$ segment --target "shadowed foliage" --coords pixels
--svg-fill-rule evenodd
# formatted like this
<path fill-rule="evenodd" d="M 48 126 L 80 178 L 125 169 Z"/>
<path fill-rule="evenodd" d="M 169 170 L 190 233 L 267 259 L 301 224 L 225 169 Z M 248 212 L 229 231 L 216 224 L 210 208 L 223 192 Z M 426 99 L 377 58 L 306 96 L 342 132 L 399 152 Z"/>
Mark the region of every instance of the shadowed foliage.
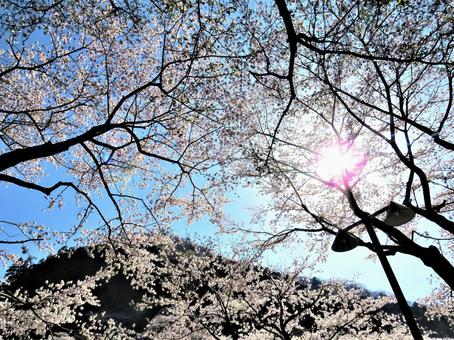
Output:
<path fill-rule="evenodd" d="M 242 264 L 213 254 L 207 249 L 195 246 L 189 242 L 178 240 L 173 250 L 166 249 L 161 245 L 150 245 L 142 247 L 153 260 L 154 266 L 165 270 L 151 273 L 149 280 L 154 282 L 153 286 L 155 303 L 150 303 L 144 308 L 137 308 L 137 304 L 141 303 L 148 294 L 147 289 L 135 286 L 131 283 L 135 278 L 120 269 L 112 273 L 93 288 L 93 294 L 99 302 L 98 305 L 84 303 L 74 307 L 78 315 L 73 321 L 56 324 L 49 324 L 49 334 L 71 334 L 75 338 L 87 338 L 79 333 L 80 325 L 90 323 L 93 316 L 104 323 L 111 319 L 118 325 L 139 334 L 156 321 L 156 327 L 167 327 L 159 319 L 172 308 L 171 304 L 183 302 L 194 308 L 185 325 L 189 332 L 197 332 L 202 324 L 212 337 L 223 336 L 234 339 L 242 338 L 255 331 L 267 329 L 266 319 L 272 319 L 276 305 L 285 304 L 287 316 L 298 318 L 297 326 L 286 334 L 282 329 L 277 338 L 296 338 L 307 332 L 315 332 L 322 327 L 318 318 L 327 318 L 345 309 L 354 311 L 354 304 L 360 304 L 370 298 L 380 299 L 380 294 L 375 294 L 351 284 L 331 290 L 325 289 L 326 283 L 315 278 L 308 280 L 300 277 L 296 279 L 293 293 L 279 295 L 277 300 L 264 296 L 263 301 L 247 301 L 252 305 L 254 313 L 246 313 L 240 308 L 219 318 L 210 317 L 213 311 L 205 308 L 212 307 L 222 313 L 222 302 L 218 308 L 216 298 L 210 297 L 213 293 L 225 289 L 216 279 L 237 280 L 252 275 L 248 284 L 253 288 L 259 285 L 271 289 L 279 281 L 291 281 L 289 274 L 272 271 L 266 268 Z M 88 277 L 95 277 L 99 271 L 110 266 L 106 257 L 110 250 L 107 244 L 89 248 L 64 249 L 55 256 L 51 256 L 37 264 L 12 267 L 8 270 L 8 279 L 1 290 L 13 293 L 19 290 L 33 296 L 40 288 L 64 281 L 68 283 L 83 281 Z M 394 316 L 398 321 L 399 307 L 394 303 L 389 302 L 382 305 L 380 310 L 370 310 L 367 325 L 355 324 L 338 326 L 333 334 L 348 334 L 352 331 L 358 332 L 362 328 L 369 329 L 370 334 L 392 332 L 394 325 L 382 322 L 384 313 L 389 316 Z M 189 269 L 183 274 L 187 277 L 179 282 L 167 277 L 165 269 L 172 269 L 183 264 L 185 258 L 192 257 L 206 260 L 205 267 L 213 269 L 208 273 L 216 277 L 202 276 L 196 277 Z M 421 327 L 431 331 L 433 337 L 443 337 L 454 336 L 445 318 L 427 320 L 424 307 L 414 304 L 412 309 Z M 250 293 L 243 286 L 243 290 L 232 288 L 229 295 L 230 299 L 238 302 L 250 300 Z M 341 301 L 330 300 L 330 295 L 343 294 L 344 290 L 359 291 L 354 297 L 359 301 L 349 300 L 346 304 Z M 290 299 L 297 292 L 308 295 L 317 292 L 311 300 Z M 34 308 L 32 304 L 23 303 L 14 307 L 20 310 Z M 128 252 L 120 248 L 112 256 L 128 256 Z M 37 339 L 43 336 L 32 331 L 26 336 Z M 173 291 L 166 286 L 169 282 L 180 289 Z M 332 305 L 326 306 L 317 303 L 318 298 Z M 231 275 L 233 267 L 239 268 L 237 274 Z M 276 338 L 276 334 L 270 333 L 264 338 Z"/>

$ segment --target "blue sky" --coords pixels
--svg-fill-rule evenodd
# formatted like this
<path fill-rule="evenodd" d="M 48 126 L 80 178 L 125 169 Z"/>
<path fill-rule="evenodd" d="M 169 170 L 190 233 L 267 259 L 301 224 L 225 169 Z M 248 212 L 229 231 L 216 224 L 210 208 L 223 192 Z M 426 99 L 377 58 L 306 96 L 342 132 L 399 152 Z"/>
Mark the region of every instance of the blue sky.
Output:
<path fill-rule="evenodd" d="M 381 291 L 392 294 L 392 291 L 380 263 L 374 255 L 372 260 L 365 258 L 371 254 L 369 250 L 359 247 L 348 252 L 340 253 L 336 253 L 329 249 L 326 262 L 316 266 L 318 271 L 312 275 L 325 279 L 338 279 L 354 281 L 373 291 Z M 388 257 L 407 300 L 413 301 L 429 294 L 434 286 L 431 282 L 432 278 L 432 270 L 424 265 L 421 261 L 410 256 L 400 254 Z M 229 204 L 226 208 L 226 212 L 243 219 L 245 222 L 251 217 L 247 208 L 259 204 L 265 199 L 252 189 L 241 189 L 239 192 L 239 198 Z M 294 258 L 300 258 L 308 255 L 302 247 L 296 248 L 292 248 L 286 246 L 276 250 L 275 252 L 268 252 L 263 259 L 265 265 L 269 265 L 278 268 L 284 268 L 290 266 Z"/>

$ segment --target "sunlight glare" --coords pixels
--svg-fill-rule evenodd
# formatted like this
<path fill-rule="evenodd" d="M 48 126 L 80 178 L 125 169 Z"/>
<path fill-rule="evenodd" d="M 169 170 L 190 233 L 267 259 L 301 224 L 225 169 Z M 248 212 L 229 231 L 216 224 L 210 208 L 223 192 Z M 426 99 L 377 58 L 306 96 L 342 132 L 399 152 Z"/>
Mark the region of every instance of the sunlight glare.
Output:
<path fill-rule="evenodd" d="M 338 185 L 342 184 L 344 180 L 348 183 L 354 178 L 356 178 L 364 167 L 367 161 L 365 156 L 353 149 L 353 147 L 342 144 L 335 144 L 321 150 L 317 161 L 316 170 L 317 175 L 324 181 L 331 185 Z"/>

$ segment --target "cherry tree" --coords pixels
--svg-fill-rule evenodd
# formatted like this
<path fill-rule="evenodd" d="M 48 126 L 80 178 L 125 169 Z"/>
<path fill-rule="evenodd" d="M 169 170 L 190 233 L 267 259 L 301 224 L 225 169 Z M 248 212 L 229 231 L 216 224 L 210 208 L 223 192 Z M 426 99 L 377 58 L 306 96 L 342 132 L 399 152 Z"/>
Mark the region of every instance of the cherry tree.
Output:
<path fill-rule="evenodd" d="M 63 207 L 69 196 L 75 197 L 79 210 L 78 220 L 70 221 L 64 233 L 57 234 L 46 226 L 27 221 L 1 219 L 0 244 L 21 244 L 25 247 L 32 242 L 42 245 L 66 241 L 70 237 L 90 238 L 94 243 L 100 235 L 127 235 L 129 228 L 164 228 L 179 216 L 192 219 L 207 213 L 216 221 L 226 184 L 222 164 L 228 163 L 234 149 L 231 143 L 241 141 L 240 133 L 232 139 L 232 132 L 241 125 L 242 117 L 230 108 L 240 89 L 229 88 L 229 75 L 237 71 L 248 54 L 242 43 L 240 28 L 229 14 L 233 10 L 230 2 L 130 1 L 68 2 L 44 1 L 2 2 L 1 16 L 0 69 L 0 182 L 40 192 L 49 197 L 49 207 Z"/>
<path fill-rule="evenodd" d="M 230 227 L 222 215 L 224 193 L 241 179 L 255 184 L 273 199 L 260 215 L 274 215 L 270 230 L 247 230 L 262 249 L 298 239 L 301 234 L 309 234 L 308 246 L 322 259 L 338 230 L 348 228 L 359 246 L 378 253 L 378 248 L 365 239 L 365 224 L 379 230 L 385 239 L 385 255 L 401 253 L 417 257 L 445 282 L 438 296 L 447 298 L 454 286 L 452 200 L 452 34 L 451 5 L 447 3 L 324 1 L 212 1 L 190 0 L 69 2 L 40 0 L 1 3 L 0 20 L 0 182 L 40 192 L 49 197 L 49 207 L 63 207 L 69 194 L 77 199 L 79 216 L 63 234 L 29 221 L 1 219 L 0 244 L 55 245 L 73 236 L 87 243 L 109 242 L 117 248 L 116 239 L 127 240 L 139 231 L 166 227 L 181 216 L 190 220 L 206 215 L 226 229 Z M 402 227 L 390 226 L 380 216 L 392 199 L 414 212 L 418 218 Z M 452 314 L 452 309 L 436 302 L 431 305 Z M 139 272 L 144 264 L 137 263 L 130 267 Z M 278 331 L 263 323 L 263 331 Z M 218 304 L 225 304 L 225 296 L 218 297 Z M 222 317 L 230 321 L 227 308 Z M 10 256 L 2 248 L 0 256 Z"/>
<path fill-rule="evenodd" d="M 360 289 L 348 289 L 341 283 L 322 283 L 316 287 L 301 279 L 298 272 L 291 275 L 274 272 L 245 262 L 228 260 L 213 253 L 208 249 L 184 246 L 165 235 L 137 235 L 131 236 L 133 243 L 118 239 L 111 240 L 118 245 L 116 253 L 109 242 L 101 246 L 87 247 L 85 251 L 91 256 L 102 259 L 103 263 L 97 272 L 73 282 L 59 281 L 56 276 L 49 282 L 41 278 L 41 287 L 30 292 L 22 289 L 2 295 L 0 329 L 4 335 L 30 337 L 67 334 L 92 338 L 119 337 L 127 339 L 141 337 L 174 339 L 186 337 L 248 339 L 290 339 L 295 338 L 320 339 L 344 337 L 375 338 L 381 334 L 387 337 L 404 337 L 409 334 L 397 316 L 383 311 L 383 307 L 393 300 L 389 297 L 366 297 Z M 130 285 L 129 290 L 141 292 L 140 298 L 130 302 L 138 313 L 149 311 L 145 324 L 140 328 L 119 321 L 121 313 L 104 309 L 98 295 L 102 287 L 109 287 L 119 275 L 126 278 Z M 20 280 L 20 274 L 11 280 Z"/>
<path fill-rule="evenodd" d="M 446 286 L 443 307 L 452 304 L 449 291 L 454 289 L 453 244 L 453 186 L 452 39 L 451 4 L 443 2 L 382 2 L 330 1 L 308 2 L 276 0 L 259 26 L 251 33 L 259 51 L 254 56 L 254 67 L 251 71 L 259 88 L 253 92 L 249 110 L 256 113 L 256 136 L 244 150 L 250 162 L 242 169 L 244 175 L 252 177 L 270 198 L 271 204 L 258 212 L 259 216 L 273 215 L 271 230 L 247 229 L 262 240 L 261 249 L 285 242 L 298 242 L 302 233 L 309 238 L 309 247 L 317 247 L 321 258 L 339 230 L 347 229 L 357 245 L 378 253 L 380 249 L 363 237 L 368 225 L 380 231 L 385 238 L 384 255 L 390 256 L 400 253 L 416 257 L 433 270 Z M 412 223 L 397 227 L 385 222 L 380 215 L 386 212 L 390 201 L 398 202 L 417 215 Z"/>

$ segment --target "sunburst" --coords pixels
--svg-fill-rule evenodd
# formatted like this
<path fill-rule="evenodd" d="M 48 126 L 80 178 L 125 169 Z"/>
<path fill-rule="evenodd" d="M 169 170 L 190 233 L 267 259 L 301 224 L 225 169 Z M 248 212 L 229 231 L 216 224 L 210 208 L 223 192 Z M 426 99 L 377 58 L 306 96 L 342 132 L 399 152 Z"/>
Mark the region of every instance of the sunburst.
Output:
<path fill-rule="evenodd" d="M 316 164 L 316 174 L 323 181 L 336 186 L 351 182 L 358 177 L 367 162 L 367 156 L 354 147 L 352 143 L 341 142 L 330 145 L 320 150 L 317 157 Z"/>

